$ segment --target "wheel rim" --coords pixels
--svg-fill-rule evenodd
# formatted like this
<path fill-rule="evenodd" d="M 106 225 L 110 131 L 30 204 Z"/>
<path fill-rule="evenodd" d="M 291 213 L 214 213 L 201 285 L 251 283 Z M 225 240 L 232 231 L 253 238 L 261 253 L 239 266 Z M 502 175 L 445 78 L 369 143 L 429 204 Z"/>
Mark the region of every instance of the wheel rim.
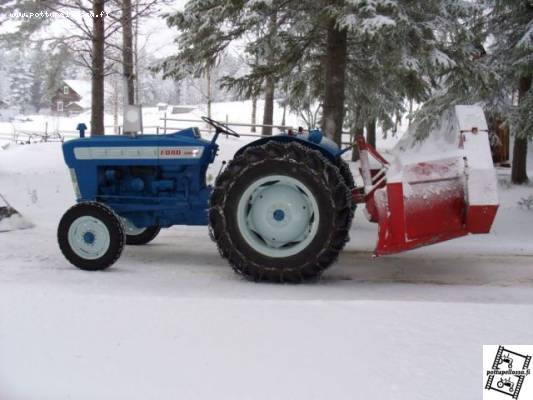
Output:
<path fill-rule="evenodd" d="M 104 223 L 100 220 L 90 216 L 84 216 L 76 219 L 70 226 L 68 233 L 68 241 L 71 248 L 75 254 L 82 258 L 89 260 L 94 260 L 100 258 L 106 253 L 110 245 L 110 234 L 108 229 Z"/>
<path fill-rule="evenodd" d="M 121 221 L 125 231 L 126 235 L 131 236 L 136 236 L 141 234 L 145 232 L 147 228 L 139 228 L 135 226 L 132 222 L 125 218 L 121 217 Z"/>
<path fill-rule="evenodd" d="M 292 256 L 306 248 L 316 235 L 319 223 L 319 211 L 317 201 L 309 189 L 301 182 L 293 178 L 282 175 L 272 175 L 257 180 L 248 187 L 240 198 L 237 209 L 237 221 L 239 229 L 246 242 L 256 251 L 266 256 L 279 258 Z"/>

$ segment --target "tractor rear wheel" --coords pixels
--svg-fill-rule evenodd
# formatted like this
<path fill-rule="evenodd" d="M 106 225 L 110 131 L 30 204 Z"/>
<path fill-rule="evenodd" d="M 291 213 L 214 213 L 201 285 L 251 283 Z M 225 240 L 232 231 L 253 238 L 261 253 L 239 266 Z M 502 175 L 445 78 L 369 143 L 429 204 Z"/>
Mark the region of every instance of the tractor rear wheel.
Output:
<path fill-rule="evenodd" d="M 346 161 L 341 158 L 340 157 L 337 161 L 337 166 L 342 177 L 343 178 L 346 185 L 350 191 L 355 188 L 355 184 L 353 176 L 350 169 L 349 165 Z M 352 210 L 355 212 L 356 207 L 356 203 L 352 200 L 351 203 Z"/>
<path fill-rule="evenodd" d="M 83 270 L 94 271 L 106 269 L 115 263 L 121 255 L 125 242 L 125 234 L 119 218 L 110 208 L 101 203 L 95 202 L 84 202 L 71 207 L 64 215 L 59 224 L 57 236 L 60 248 L 65 257 L 75 266 Z"/>
<path fill-rule="evenodd" d="M 264 145 L 251 147 L 233 159 L 221 175 L 217 178 L 210 202 L 210 229 L 221 253 L 225 255 L 235 270 L 246 277 L 255 281 L 288 282 L 295 283 L 316 278 L 335 261 L 347 238 L 352 216 L 350 193 L 337 167 L 318 151 L 294 142 L 288 143 L 270 142 Z"/>

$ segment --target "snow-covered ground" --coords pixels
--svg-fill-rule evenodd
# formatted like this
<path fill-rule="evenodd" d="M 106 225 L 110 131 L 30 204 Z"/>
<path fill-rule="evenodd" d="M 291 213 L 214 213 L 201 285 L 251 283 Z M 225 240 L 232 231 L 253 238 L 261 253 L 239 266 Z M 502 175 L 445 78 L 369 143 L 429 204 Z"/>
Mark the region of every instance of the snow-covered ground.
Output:
<path fill-rule="evenodd" d="M 398 255 L 372 259 L 377 226 L 366 222 L 358 210 L 349 243 L 336 265 L 326 272 L 320 282 L 295 286 L 250 283 L 234 274 L 209 239 L 206 227 L 177 227 L 164 231 L 151 245 L 127 248 L 119 262 L 106 272 L 88 273 L 75 269 L 63 258 L 56 243 L 56 226 L 63 212 L 75 201 L 58 142 L 0 149 L 0 192 L 37 227 L 0 234 L 0 400 L 84 399 L 408 399 L 477 399 L 483 397 L 482 344 L 529 343 L 533 341 L 533 212 L 518 207 L 519 199 L 533 194 L 533 186 L 509 187 L 505 171 L 500 171 L 500 195 L 502 203 L 492 234 L 467 237 Z M 246 139 L 221 138 L 222 156 L 208 174 L 216 175 L 220 160 L 229 157 Z"/>

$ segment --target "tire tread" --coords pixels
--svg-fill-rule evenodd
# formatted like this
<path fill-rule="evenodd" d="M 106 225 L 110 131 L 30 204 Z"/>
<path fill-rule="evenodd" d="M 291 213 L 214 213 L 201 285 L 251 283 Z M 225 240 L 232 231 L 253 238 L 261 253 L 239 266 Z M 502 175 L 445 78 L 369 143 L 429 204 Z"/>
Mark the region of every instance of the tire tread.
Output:
<path fill-rule="evenodd" d="M 284 143 L 274 142 L 269 142 L 262 145 L 248 148 L 232 160 L 216 180 L 214 189 L 210 201 L 209 219 L 210 223 L 210 234 L 217 244 L 220 254 L 227 258 L 235 271 L 248 279 L 258 282 L 297 283 L 317 279 L 325 269 L 335 262 L 346 241 L 353 216 L 353 211 L 351 203 L 351 194 L 338 167 L 318 151 L 295 142 Z M 246 258 L 232 242 L 231 236 L 227 234 L 227 222 L 224 211 L 226 204 L 227 196 L 232 187 L 247 170 L 269 160 L 274 161 L 282 160 L 291 163 L 302 165 L 313 175 L 313 179 L 327 191 L 334 214 L 334 225 L 323 248 L 314 258 L 293 266 L 281 268 L 275 268 L 262 265 Z"/>

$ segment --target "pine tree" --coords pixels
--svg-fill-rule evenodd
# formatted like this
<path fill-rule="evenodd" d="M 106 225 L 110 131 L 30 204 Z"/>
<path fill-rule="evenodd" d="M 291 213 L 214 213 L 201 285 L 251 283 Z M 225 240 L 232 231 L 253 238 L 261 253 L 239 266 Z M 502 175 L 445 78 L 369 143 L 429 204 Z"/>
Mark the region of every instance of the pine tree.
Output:
<path fill-rule="evenodd" d="M 533 4 L 529 1 L 518 1 L 486 0 L 486 4 L 490 10 L 488 17 L 488 31 L 495 39 L 490 49 L 491 54 L 490 61 L 501 78 L 497 93 L 493 98 L 493 102 L 506 104 L 512 133 L 514 137 L 514 143 L 512 173 L 512 182 L 517 184 L 528 183 L 527 168 L 527 160 L 528 140 L 533 137 L 533 90 L 531 85 L 533 76 Z M 513 92 L 518 92 L 518 104 L 512 104 L 511 100 Z"/>
<path fill-rule="evenodd" d="M 41 42 L 31 51 L 31 64 L 30 68 L 32 81 L 30 91 L 30 103 L 37 114 L 46 102 L 46 88 L 45 84 L 47 55 L 43 49 Z"/>
<path fill-rule="evenodd" d="M 28 111 L 31 104 L 31 91 L 33 79 L 33 75 L 28 65 L 20 58 L 10 71 L 10 100 L 11 104 L 18 106 L 21 113 L 24 114 Z"/>
<path fill-rule="evenodd" d="M 361 131 L 363 126 L 374 127 L 374 121 L 379 122 L 385 130 L 394 127 L 397 116 L 406 112 L 406 104 L 414 101 L 421 103 L 431 99 L 422 112 L 418 113 L 419 135 L 424 136 L 440 113 L 455 101 L 462 101 L 459 91 L 464 75 L 473 65 L 474 45 L 478 39 L 468 23 L 477 9 L 473 3 L 453 0 L 430 0 L 423 2 L 408 1 L 402 2 L 362 2 L 360 8 L 354 8 L 343 17 L 349 31 L 348 100 L 349 123 L 353 130 Z"/>

